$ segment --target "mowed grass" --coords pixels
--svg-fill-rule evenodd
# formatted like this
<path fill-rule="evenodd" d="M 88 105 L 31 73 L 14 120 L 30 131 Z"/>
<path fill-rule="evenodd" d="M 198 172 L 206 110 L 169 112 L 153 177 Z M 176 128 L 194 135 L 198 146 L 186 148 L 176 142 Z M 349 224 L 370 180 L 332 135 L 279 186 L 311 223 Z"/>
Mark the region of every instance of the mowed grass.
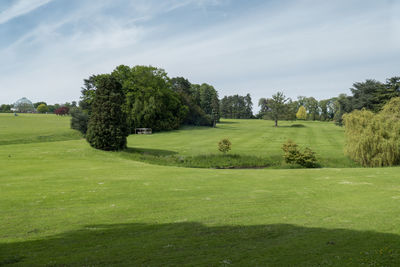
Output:
<path fill-rule="evenodd" d="M 191 162 L 185 164 L 178 161 L 177 165 L 190 166 L 196 167 L 196 160 L 201 162 L 208 159 L 204 156 L 217 154 L 222 155 L 218 150 L 217 143 L 224 138 L 228 138 L 232 144 L 232 149 L 228 154 L 240 155 L 246 161 L 258 161 L 253 157 L 257 157 L 260 164 L 275 167 L 290 167 L 283 163 L 283 152 L 281 148 L 283 143 L 290 139 L 295 142 L 302 148 L 308 147 L 317 153 L 318 163 L 323 167 L 352 167 L 359 166 L 344 155 L 344 129 L 331 122 L 305 121 L 296 122 L 285 121 L 279 122 L 280 127 L 274 127 L 274 122 L 266 120 L 229 120 L 223 119 L 216 128 L 202 127 L 184 127 L 180 130 L 176 131 L 156 133 L 151 135 L 131 135 L 128 139 L 128 145 L 136 151 L 151 156 L 135 157 L 135 159 L 149 162 L 153 161 L 162 164 L 169 164 L 168 156 L 174 159 L 181 157 L 183 159 L 188 158 Z M 163 160 L 158 160 L 150 155 L 163 155 Z M 176 160 L 170 160 L 175 164 Z"/>
<path fill-rule="evenodd" d="M 0 145 L 11 144 L 31 143 L 36 142 L 60 141 L 65 140 L 78 139 L 82 138 L 77 131 L 71 130 L 68 126 L 71 118 L 67 116 L 56 116 L 52 114 L 19 114 L 15 116 L 11 113 L 0 113 Z"/>
<path fill-rule="evenodd" d="M 0 146 L 0 265 L 13 266 L 264 266 L 398 266 L 400 262 L 400 203 L 399 168 L 344 168 L 230 170 L 198 169 L 153 165 L 125 158 L 119 153 L 94 150 L 83 140 L 63 141 L 5 145 Z M 261 125 L 264 121 L 255 121 Z"/>

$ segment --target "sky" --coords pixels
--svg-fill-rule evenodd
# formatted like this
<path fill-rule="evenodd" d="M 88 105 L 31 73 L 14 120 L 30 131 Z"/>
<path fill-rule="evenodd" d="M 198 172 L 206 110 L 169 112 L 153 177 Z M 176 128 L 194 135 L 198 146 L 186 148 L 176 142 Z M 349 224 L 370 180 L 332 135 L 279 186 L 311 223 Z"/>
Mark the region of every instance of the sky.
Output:
<path fill-rule="evenodd" d="M 333 1 L 303 0 L 92 0 L 0 0 L 0 103 L 13 103 L 23 96 L 34 102 L 44 101 L 50 104 L 78 101 L 83 80 L 93 74 L 110 73 L 117 65 L 150 65 L 165 69 L 170 77 L 183 76 L 193 83 L 209 83 L 217 89 L 221 98 L 226 95 L 251 93 L 256 110 L 258 98 L 269 97 L 277 91 L 283 91 L 286 96 L 293 98 L 302 95 L 322 99 L 336 96 L 341 93 L 350 93 L 349 89 L 354 82 L 375 79 L 383 81 L 387 78 L 400 75 L 400 0 L 337 0 Z"/>

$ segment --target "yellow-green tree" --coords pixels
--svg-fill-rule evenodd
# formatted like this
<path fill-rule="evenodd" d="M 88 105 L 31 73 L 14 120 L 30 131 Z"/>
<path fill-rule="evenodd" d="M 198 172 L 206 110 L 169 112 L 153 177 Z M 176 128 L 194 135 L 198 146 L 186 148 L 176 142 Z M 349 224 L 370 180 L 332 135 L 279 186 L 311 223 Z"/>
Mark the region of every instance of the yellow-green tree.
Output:
<path fill-rule="evenodd" d="M 48 112 L 48 106 L 45 104 L 44 103 L 40 104 L 37 108 L 37 111 L 40 113 L 44 113 Z"/>
<path fill-rule="evenodd" d="M 400 162 L 400 98 L 394 98 L 386 104 L 381 112 L 377 114 L 367 110 L 357 110 L 343 116 L 345 128 L 346 141 L 346 153 L 350 158 L 364 166 L 373 167 L 398 165 Z"/>
<path fill-rule="evenodd" d="M 307 116 L 307 114 L 306 110 L 304 106 L 300 106 L 296 114 L 296 118 L 300 120 L 306 120 Z"/>

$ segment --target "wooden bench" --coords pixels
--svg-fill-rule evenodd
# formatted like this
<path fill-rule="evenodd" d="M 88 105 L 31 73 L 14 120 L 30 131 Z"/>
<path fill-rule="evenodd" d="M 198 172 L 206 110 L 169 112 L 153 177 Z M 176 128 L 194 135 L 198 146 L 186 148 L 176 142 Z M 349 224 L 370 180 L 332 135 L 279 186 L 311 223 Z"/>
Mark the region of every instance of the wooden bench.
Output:
<path fill-rule="evenodd" d="M 135 128 L 135 134 L 152 134 L 152 129 L 150 128 Z"/>

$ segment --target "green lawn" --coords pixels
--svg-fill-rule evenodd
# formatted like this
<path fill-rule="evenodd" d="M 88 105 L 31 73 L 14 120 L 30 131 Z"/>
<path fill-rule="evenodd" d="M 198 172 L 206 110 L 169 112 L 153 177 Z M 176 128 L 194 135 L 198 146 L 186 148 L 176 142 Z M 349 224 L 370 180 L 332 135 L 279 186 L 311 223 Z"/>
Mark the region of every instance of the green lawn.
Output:
<path fill-rule="evenodd" d="M 282 144 L 289 139 L 296 142 L 300 147 L 309 147 L 316 152 L 319 163 L 324 167 L 354 167 L 358 165 L 344 155 L 344 130 L 333 123 L 311 121 L 289 122 L 283 121 L 279 123 L 280 127 L 274 127 L 274 122 L 261 120 L 223 120 L 217 128 L 199 127 L 184 127 L 182 130 L 176 131 L 157 133 L 152 135 L 131 135 L 128 139 L 128 145 L 136 149 L 146 151 L 151 153 L 153 148 L 156 153 L 172 154 L 176 152 L 178 156 L 190 156 L 214 154 L 220 153 L 217 149 L 217 143 L 223 138 L 228 138 L 232 143 L 232 151 L 227 154 L 251 155 L 263 158 L 275 165 L 280 165 L 283 160 Z"/>
<path fill-rule="evenodd" d="M 8 138 L 0 131 L 4 144 L 9 140 L 32 140 L 23 144 L 0 145 L 0 266 L 206 266 L 400 266 L 400 201 L 399 168 L 346 168 L 226 170 L 184 168 L 155 165 L 134 161 L 118 153 L 93 150 L 84 140 L 77 140 L 73 133 L 69 140 L 48 142 L 33 142 L 38 135 L 68 133 L 68 118 L 33 115 L 26 118 L 29 128 L 10 121 L 15 132 L 6 124 Z M 280 143 L 288 137 L 321 153 L 326 150 L 325 160 L 336 158 L 340 165 L 348 160 L 343 155 L 343 131 L 329 123 L 303 123 L 306 127 L 295 129 L 289 127 L 271 128 L 272 123 L 265 121 L 236 121 L 220 124 L 217 129 L 188 129 L 175 132 L 129 137 L 129 145 L 147 149 L 171 150 L 184 155 L 195 155 L 197 144 L 199 153 L 213 153 L 218 139 L 228 137 L 232 139 L 234 153 L 269 153 L 278 155 Z M 40 121 L 40 131 L 30 119 Z M 246 141 L 245 135 L 253 135 L 252 140 Z M 249 130 L 262 133 L 262 138 Z"/>

